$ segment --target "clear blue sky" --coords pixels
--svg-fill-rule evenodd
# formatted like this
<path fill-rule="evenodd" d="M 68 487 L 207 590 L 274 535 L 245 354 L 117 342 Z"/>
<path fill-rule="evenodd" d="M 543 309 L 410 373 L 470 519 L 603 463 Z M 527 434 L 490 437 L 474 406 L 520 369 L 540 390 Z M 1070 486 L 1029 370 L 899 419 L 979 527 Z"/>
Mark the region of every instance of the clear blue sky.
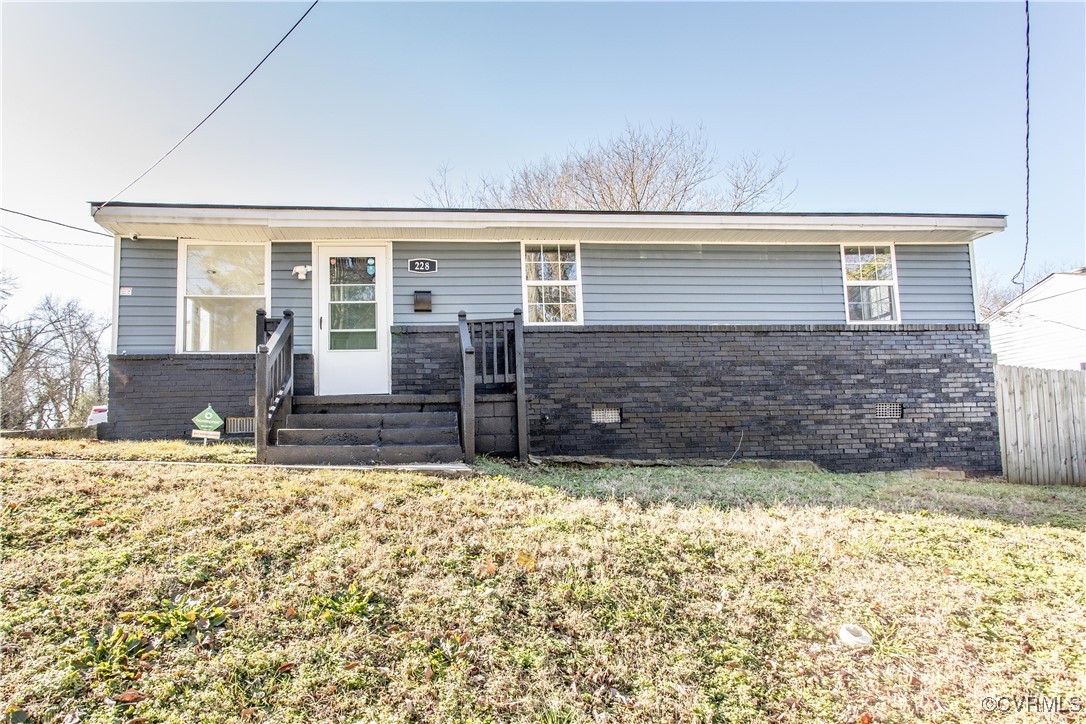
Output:
<path fill-rule="evenodd" d="M 191 202 L 345 205 L 416 205 L 436 167 L 446 162 L 457 176 L 476 178 L 619 131 L 626 123 L 702 125 L 722 160 L 747 151 L 790 155 L 789 178 L 798 183 L 791 210 L 1005 213 L 1008 231 L 977 244 L 980 264 L 1008 278 L 1018 266 L 1023 244 L 1023 121 L 1024 17 L 1021 3 L 575 4 L 349 4 L 323 1 L 271 59 L 208 124 L 121 200 Z M 3 36 L 2 205 L 91 228 L 86 201 L 108 199 L 181 137 L 226 94 L 301 14 L 307 4 L 2 4 Z M 1083 3 L 1033 3 L 1031 264 L 1082 265 L 1086 240 L 1086 94 Z M 49 245 L 77 263 L 22 241 L 2 239 L 4 264 L 19 276 L 22 289 L 7 311 L 18 314 L 48 290 L 81 297 L 106 312 L 112 299 L 105 278 L 87 268 L 112 269 L 108 248 Z M 103 239 L 4 215 L 3 226 L 35 239 L 95 244 Z"/>

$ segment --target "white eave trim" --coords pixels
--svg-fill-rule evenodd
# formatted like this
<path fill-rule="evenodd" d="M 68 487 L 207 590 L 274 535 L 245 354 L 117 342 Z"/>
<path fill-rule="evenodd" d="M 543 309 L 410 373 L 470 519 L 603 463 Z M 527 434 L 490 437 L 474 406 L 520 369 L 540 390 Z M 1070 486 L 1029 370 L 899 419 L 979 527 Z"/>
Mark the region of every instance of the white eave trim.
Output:
<path fill-rule="evenodd" d="M 117 234 L 113 224 L 188 224 L 265 226 L 271 228 L 398 228 L 437 229 L 572 228 L 597 229 L 768 230 L 913 231 L 956 230 L 976 232 L 978 236 L 1003 230 L 1007 223 L 1002 217 L 938 216 L 770 215 L 747 216 L 730 214 L 710 215 L 553 213 L 455 211 L 283 209 L 192 207 L 158 207 L 118 206 L 98 209 L 94 221 Z"/>

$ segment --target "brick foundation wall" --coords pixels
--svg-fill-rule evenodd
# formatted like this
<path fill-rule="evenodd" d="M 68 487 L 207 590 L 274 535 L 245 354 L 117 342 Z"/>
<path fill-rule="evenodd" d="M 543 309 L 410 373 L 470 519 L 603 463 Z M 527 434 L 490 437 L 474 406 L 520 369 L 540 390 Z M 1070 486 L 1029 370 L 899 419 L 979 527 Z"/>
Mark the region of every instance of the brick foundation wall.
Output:
<path fill-rule="evenodd" d="M 505 456 L 517 456 L 516 411 L 516 394 L 484 394 L 476 395 L 475 411 L 476 415 L 476 452 Z"/>
<path fill-rule="evenodd" d="M 538 455 L 577 455 L 648 459 L 729 458 L 740 445 L 737 458 L 810 459 L 833 471 L 858 471 L 940 467 L 987 473 L 1001 472 L 988 328 L 980 325 L 907 325 L 882 329 L 829 325 L 754 327 L 636 327 L 526 328 L 525 337 L 531 452 Z M 194 355 L 120 355 L 110 357 L 110 422 L 99 427 L 102 439 L 188 438 L 192 417 L 210 402 L 221 416 L 252 416 L 254 355 Z M 459 390 L 459 359 L 455 326 L 415 327 L 393 328 L 393 393 L 454 394 Z M 483 405 L 480 389 L 476 440 L 480 451 L 508 454 L 515 450 L 515 406 L 499 396 Z M 312 394 L 313 356 L 300 354 L 296 359 L 296 394 Z M 592 405 L 621 408 L 621 423 L 593 425 L 590 420 Z M 905 414 L 900 420 L 875 417 L 875 404 L 881 402 L 901 403 Z"/>
<path fill-rule="evenodd" d="M 448 325 L 422 326 L 401 325 L 392 328 L 392 393 L 397 394 L 459 394 L 461 366 L 457 327 Z"/>
<path fill-rule="evenodd" d="M 818 326 L 527 328 L 525 338 L 531 452 L 538 455 L 598 455 L 639 459 L 728 458 L 740 447 L 736 458 L 807 459 L 836 472 L 942 467 L 981 473 L 999 473 L 1001 468 L 992 365 L 987 327 L 980 325 L 906 325 L 881 329 L 822 324 Z M 590 420 L 593 405 L 621 408 L 622 423 L 593 425 Z M 899 420 L 875 417 L 878 402 L 902 403 L 904 416 Z"/>
<path fill-rule="evenodd" d="M 98 434 L 101 439 L 154 439 L 189 438 L 194 427 L 190 419 L 210 403 L 221 417 L 252 417 L 255 386 L 255 354 L 165 354 L 161 355 L 111 355 L 110 360 L 109 383 L 109 422 L 99 426 Z M 296 355 L 295 364 L 297 394 L 312 394 L 313 355 Z"/>

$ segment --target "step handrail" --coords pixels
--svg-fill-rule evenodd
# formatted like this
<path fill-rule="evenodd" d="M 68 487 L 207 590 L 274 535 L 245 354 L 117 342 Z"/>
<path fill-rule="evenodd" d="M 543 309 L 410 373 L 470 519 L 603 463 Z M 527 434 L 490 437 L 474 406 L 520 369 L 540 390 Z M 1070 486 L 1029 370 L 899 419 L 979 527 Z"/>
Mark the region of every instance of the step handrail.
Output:
<path fill-rule="evenodd" d="M 276 415 L 291 413 L 294 387 L 294 313 L 290 310 L 284 310 L 282 319 L 268 318 L 264 309 L 257 309 L 256 381 L 254 422 L 257 462 L 264 463 L 267 458 L 267 449 L 274 426 Z M 273 324 L 275 329 L 269 333 L 269 329 Z"/>
<path fill-rule="evenodd" d="M 461 310 L 458 314 L 459 342 L 461 365 L 460 394 L 460 423 L 461 441 L 465 462 L 469 464 L 474 463 L 475 453 L 475 368 L 475 350 L 471 337 L 466 311 Z"/>

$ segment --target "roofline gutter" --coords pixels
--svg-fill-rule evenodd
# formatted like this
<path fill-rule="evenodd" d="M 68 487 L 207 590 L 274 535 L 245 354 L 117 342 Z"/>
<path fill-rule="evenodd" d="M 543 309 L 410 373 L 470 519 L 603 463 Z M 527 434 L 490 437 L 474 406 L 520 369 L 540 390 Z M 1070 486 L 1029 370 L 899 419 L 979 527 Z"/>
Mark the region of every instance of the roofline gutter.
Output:
<path fill-rule="evenodd" d="M 980 236 L 1000 231 L 1006 227 L 1006 217 L 1001 215 L 918 214 L 798 213 L 608 212 L 415 209 L 379 209 L 316 207 L 282 207 L 144 204 L 91 204 L 96 223 L 115 232 L 108 224 L 223 224 L 294 228 L 338 227 L 365 228 L 399 227 L 463 229 L 538 228 L 638 228 L 720 230 L 807 230 L 811 229 L 893 231 L 959 230 L 978 232 Z"/>

